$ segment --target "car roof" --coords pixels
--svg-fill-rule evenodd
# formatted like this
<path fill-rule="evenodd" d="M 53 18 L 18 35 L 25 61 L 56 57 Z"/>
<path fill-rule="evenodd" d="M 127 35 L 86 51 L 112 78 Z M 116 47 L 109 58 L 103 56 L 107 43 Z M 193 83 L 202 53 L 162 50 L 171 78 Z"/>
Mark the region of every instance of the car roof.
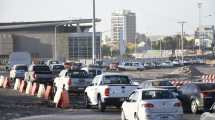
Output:
<path fill-rule="evenodd" d="M 127 76 L 129 75 L 125 75 L 121 73 L 116 73 L 106 72 L 101 74 L 102 76 L 106 76 L 115 75 L 122 76 Z"/>
<path fill-rule="evenodd" d="M 168 89 L 158 88 L 143 88 L 145 89 L 141 88 L 136 90 L 137 91 L 141 91 L 139 92 L 144 91 L 168 91 Z"/>
<path fill-rule="evenodd" d="M 28 66 L 25 64 L 15 64 L 17 65 L 13 65 L 17 67 L 18 66 Z"/>
<path fill-rule="evenodd" d="M 141 83 L 148 82 L 161 81 L 172 81 L 169 79 L 156 79 L 152 80 L 146 80 Z"/>

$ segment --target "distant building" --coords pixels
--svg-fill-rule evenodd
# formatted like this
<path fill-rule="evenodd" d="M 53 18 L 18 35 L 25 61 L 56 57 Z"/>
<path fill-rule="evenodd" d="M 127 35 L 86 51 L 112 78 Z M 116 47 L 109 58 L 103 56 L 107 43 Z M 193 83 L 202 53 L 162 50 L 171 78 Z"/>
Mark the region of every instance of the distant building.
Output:
<path fill-rule="evenodd" d="M 136 31 L 136 14 L 128 10 L 121 10 L 119 11 L 115 11 L 112 13 L 111 22 L 111 40 L 119 44 L 120 43 L 124 43 L 126 47 L 128 41 L 129 42 L 133 42 L 135 41 Z M 120 42 L 120 40 L 122 40 L 125 42 Z M 122 47 L 121 49 L 123 49 Z"/>
<path fill-rule="evenodd" d="M 92 58 L 92 43 L 86 44 L 81 42 L 87 40 L 81 36 L 88 36 L 88 42 L 92 39 L 89 30 L 92 26 L 92 19 L 80 19 L 78 20 L 74 20 L 52 21 L 48 21 L 26 22 L 4 23 L 0 23 L 0 56 L 7 56 L 13 52 L 25 51 L 30 53 L 33 57 L 44 58 L 54 58 L 55 38 L 56 37 L 56 43 L 57 56 L 56 54 L 57 59 L 69 59 L 88 58 Z M 101 38 L 98 32 L 96 42 L 96 48 L 100 49 L 100 42 Z M 86 56 L 82 51 L 81 47 L 89 48 Z M 97 52 L 98 56 L 100 54 L 98 50 Z M 101 20 L 97 19 L 97 23 Z M 71 52 L 75 53 L 73 56 Z M 77 52 L 78 56 L 75 55 Z M 56 34 L 54 33 L 56 29 Z"/>
<path fill-rule="evenodd" d="M 206 25 L 208 26 L 204 25 L 206 26 L 201 26 L 203 27 L 199 29 L 199 28 L 196 29 L 195 34 L 195 44 L 196 46 L 200 46 L 204 48 L 210 48 L 213 42 L 214 44 L 215 40 L 215 27 L 212 25 Z"/>

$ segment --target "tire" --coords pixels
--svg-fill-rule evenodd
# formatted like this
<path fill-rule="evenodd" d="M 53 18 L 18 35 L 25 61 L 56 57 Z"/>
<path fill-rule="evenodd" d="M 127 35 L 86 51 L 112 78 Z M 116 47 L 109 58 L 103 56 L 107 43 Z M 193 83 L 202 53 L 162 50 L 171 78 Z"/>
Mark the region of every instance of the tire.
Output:
<path fill-rule="evenodd" d="M 121 120 L 127 120 L 125 116 L 123 109 L 121 112 Z"/>
<path fill-rule="evenodd" d="M 98 109 L 100 112 L 104 112 L 105 111 L 105 107 L 104 103 L 102 103 L 101 97 L 98 97 Z"/>
<path fill-rule="evenodd" d="M 89 103 L 89 99 L 86 93 L 84 96 L 85 105 L 87 109 L 91 108 L 90 104 Z"/>
<path fill-rule="evenodd" d="M 196 114 L 199 112 L 198 107 L 198 106 L 195 100 L 192 100 L 191 103 L 190 107 L 191 113 Z"/>

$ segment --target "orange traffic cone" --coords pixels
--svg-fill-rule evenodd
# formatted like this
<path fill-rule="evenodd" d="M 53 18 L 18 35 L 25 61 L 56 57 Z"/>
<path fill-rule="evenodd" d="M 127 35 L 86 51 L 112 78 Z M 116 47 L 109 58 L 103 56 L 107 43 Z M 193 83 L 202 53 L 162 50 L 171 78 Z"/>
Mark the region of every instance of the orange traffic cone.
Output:
<path fill-rule="evenodd" d="M 49 84 L 46 88 L 44 97 L 47 101 L 48 100 L 51 98 L 52 90 L 52 86 L 50 85 Z"/>
<path fill-rule="evenodd" d="M 68 91 L 64 90 L 61 92 L 61 97 L 59 101 L 56 105 L 56 107 L 65 108 L 69 108 L 70 106 L 70 101 Z"/>
<path fill-rule="evenodd" d="M 38 90 L 38 84 L 37 83 L 33 83 L 32 90 L 31 91 L 31 95 L 34 96 L 35 96 Z"/>
<path fill-rule="evenodd" d="M 6 77 L 3 84 L 3 88 L 10 88 L 11 87 L 10 80 L 9 81 L 8 77 Z"/>
<path fill-rule="evenodd" d="M 19 90 L 20 93 L 23 93 L 25 90 L 27 86 L 27 85 L 26 81 L 22 80 L 21 83 Z"/>

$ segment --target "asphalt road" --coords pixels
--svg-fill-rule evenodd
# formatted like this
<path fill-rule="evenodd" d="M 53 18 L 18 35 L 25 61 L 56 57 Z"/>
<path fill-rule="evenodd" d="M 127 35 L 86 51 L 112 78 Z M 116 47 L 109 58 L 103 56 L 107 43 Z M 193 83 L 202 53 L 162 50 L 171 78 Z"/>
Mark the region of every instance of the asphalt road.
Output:
<path fill-rule="evenodd" d="M 86 109 L 85 110 L 83 101 L 81 97 L 73 96 L 69 99 L 71 99 L 71 109 L 66 109 L 66 110 L 55 108 L 53 104 L 38 98 L 18 93 L 18 92 L 11 89 L 6 89 L 0 88 L 0 120 L 18 119 L 19 120 L 39 120 L 37 119 L 44 120 L 60 120 L 58 119 L 65 120 L 120 120 L 120 110 L 118 109 L 109 109 L 105 112 L 103 113 L 99 112 L 94 109 Z M 149 78 L 153 79 L 153 78 L 161 76 L 165 73 L 167 73 L 172 71 L 176 68 L 172 68 L 168 69 L 163 69 L 147 70 L 139 72 L 123 72 L 123 74 L 128 74 L 137 78 L 144 79 L 149 79 Z M 215 73 L 215 67 L 207 66 L 200 66 L 196 67 L 202 72 L 205 73 L 211 73 L 209 74 Z M 199 120 L 200 116 L 201 115 L 185 114 L 184 115 L 184 120 Z"/>

